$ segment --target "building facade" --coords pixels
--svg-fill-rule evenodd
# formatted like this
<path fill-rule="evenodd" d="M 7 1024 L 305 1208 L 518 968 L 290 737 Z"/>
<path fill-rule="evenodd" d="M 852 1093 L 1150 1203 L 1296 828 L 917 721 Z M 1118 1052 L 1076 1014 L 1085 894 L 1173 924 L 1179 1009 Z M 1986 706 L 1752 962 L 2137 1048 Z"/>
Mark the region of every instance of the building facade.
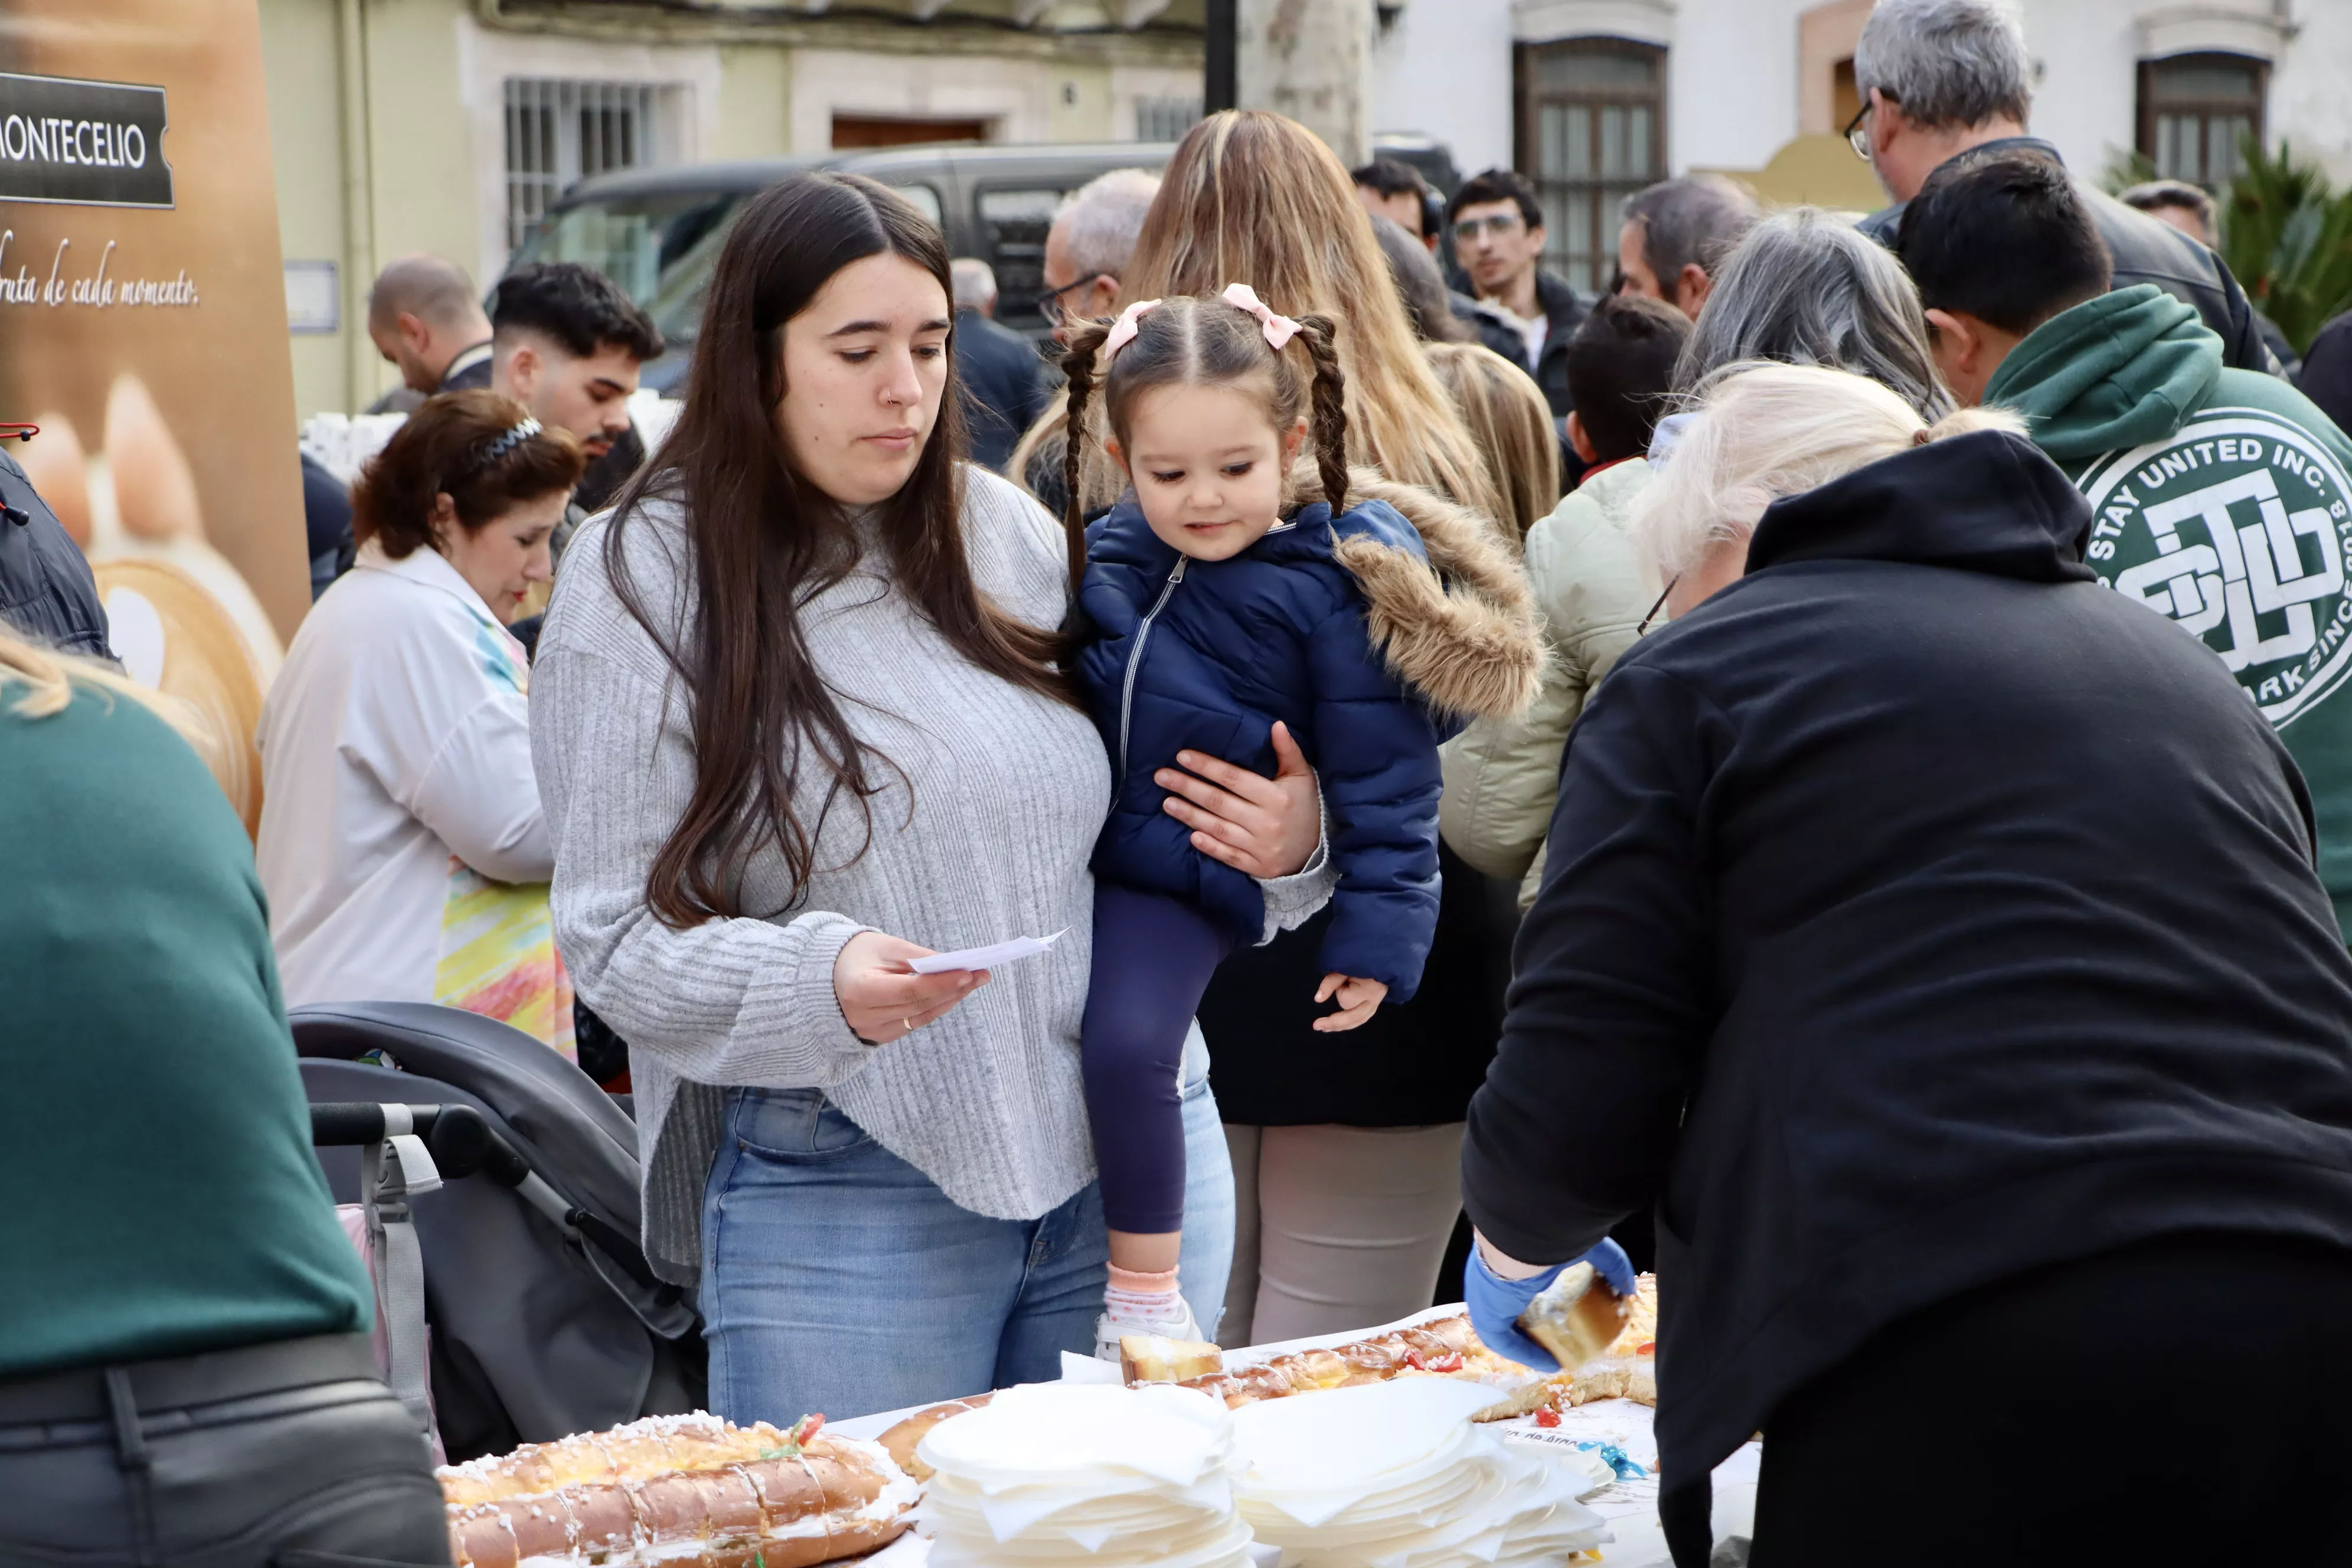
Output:
<path fill-rule="evenodd" d="M 1202 0 L 791 0 L 787 5 L 672 4 L 660 0 L 259 0 L 299 414 L 360 408 L 395 380 L 364 334 L 364 291 L 384 260 L 422 250 L 454 258 L 487 284 L 546 205 L 578 178 L 618 169 L 714 160 L 814 155 L 840 149 L 933 142 L 1047 142 L 1171 140 L 1199 117 L 1202 90 Z"/>
<path fill-rule="evenodd" d="M 1580 289 L 1606 286 L 1622 195 L 1665 174 L 1712 168 L 1746 174 L 1767 197 L 1867 209 L 1883 201 L 1867 169 L 1836 136 L 1857 108 L 1851 57 L 1872 0 L 1381 0 L 1372 61 L 1375 129 L 1423 134 L 1447 143 L 1464 172 L 1512 163 L 1543 189 L 1553 263 Z M 2136 150 L 2165 174 L 2212 186 L 2228 181 L 2244 132 L 2318 161 L 2339 184 L 2352 181 L 2352 2 L 2335 0 L 2023 0 L 2022 12 L 2038 79 L 2031 129 L 2053 142 L 2071 166 L 2091 173 Z"/>

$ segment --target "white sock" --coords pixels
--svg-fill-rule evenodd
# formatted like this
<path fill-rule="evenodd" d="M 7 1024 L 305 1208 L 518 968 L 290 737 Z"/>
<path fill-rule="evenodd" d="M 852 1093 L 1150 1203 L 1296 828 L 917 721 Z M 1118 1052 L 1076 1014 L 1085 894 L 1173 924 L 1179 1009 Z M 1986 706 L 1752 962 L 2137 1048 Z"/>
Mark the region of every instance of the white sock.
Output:
<path fill-rule="evenodd" d="M 1177 1271 L 1151 1272 L 1131 1270 L 1111 1266 L 1105 1295 L 1106 1311 L 1116 1321 L 1144 1323 L 1180 1321 L 1185 1310 L 1177 1285 Z"/>

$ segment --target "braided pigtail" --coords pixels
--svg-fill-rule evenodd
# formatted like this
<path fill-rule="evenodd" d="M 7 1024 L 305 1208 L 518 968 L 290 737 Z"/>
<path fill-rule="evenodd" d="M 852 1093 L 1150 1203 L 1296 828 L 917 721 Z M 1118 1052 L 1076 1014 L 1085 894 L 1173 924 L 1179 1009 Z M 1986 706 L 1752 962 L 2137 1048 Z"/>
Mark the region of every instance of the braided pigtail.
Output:
<path fill-rule="evenodd" d="M 1066 538 L 1073 599 L 1082 591 L 1087 555 L 1081 478 L 1088 430 L 1089 405 L 1095 387 L 1094 364 L 1112 323 L 1097 320 L 1073 333 L 1060 361 L 1068 381 L 1065 424 L 1064 479 L 1066 489 L 1064 521 Z"/>
<path fill-rule="evenodd" d="M 1311 397 L 1311 433 L 1326 497 L 1335 517 L 1345 510 L 1349 477 L 1347 457 L 1347 418 L 1344 404 L 1346 378 L 1339 362 L 1333 321 L 1327 316 L 1309 314 L 1299 319 L 1299 338 L 1306 343 L 1314 367 Z"/>

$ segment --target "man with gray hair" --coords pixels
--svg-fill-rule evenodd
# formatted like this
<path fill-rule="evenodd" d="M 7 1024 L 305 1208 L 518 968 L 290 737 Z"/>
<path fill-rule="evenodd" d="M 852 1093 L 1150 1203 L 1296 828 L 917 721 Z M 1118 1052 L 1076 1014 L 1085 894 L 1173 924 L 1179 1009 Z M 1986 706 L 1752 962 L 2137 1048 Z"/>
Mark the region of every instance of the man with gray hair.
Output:
<path fill-rule="evenodd" d="M 1046 291 L 1039 304 L 1059 342 L 1066 342 L 1069 323 L 1113 314 L 1119 306 L 1119 277 L 1130 259 L 1146 216 L 1160 190 L 1160 176 L 1140 169 L 1122 169 L 1101 174 L 1066 197 L 1055 216 L 1045 243 L 1042 269 Z"/>
<path fill-rule="evenodd" d="M 1038 304 L 1057 342 L 1066 343 L 1074 324 L 1114 314 L 1120 307 L 1120 276 L 1130 260 L 1146 217 L 1161 186 L 1160 174 L 1132 167 L 1106 173 L 1067 195 L 1049 227 L 1043 258 L 1044 293 Z M 1057 392 L 1042 416 L 1017 445 L 1010 477 L 1022 480 L 1055 516 L 1064 510 L 1063 467 L 1066 449 L 1065 397 Z"/>
<path fill-rule="evenodd" d="M 1661 300 L 1695 321 L 1708 296 L 1717 268 L 1762 215 L 1759 202 L 1746 187 L 1721 174 L 1699 174 L 1657 183 L 1625 199 L 1618 241 L 1619 292 Z"/>
<path fill-rule="evenodd" d="M 2029 149 L 2058 161 L 2054 146 L 2027 134 L 2033 72 L 2020 14 L 2012 0 L 1879 0 L 1861 33 L 1853 64 L 1863 107 L 1846 131 L 1857 153 L 1868 160 L 1895 204 L 1864 221 L 1864 230 L 1885 245 L 1895 244 L 1904 205 L 1947 162 L 1984 150 Z M 2222 340 L 2227 365 L 2277 374 L 2241 287 L 2217 255 L 2169 226 L 2078 182 L 2114 262 L 2114 288 L 2152 282 L 2191 306 Z"/>
<path fill-rule="evenodd" d="M 955 369 L 968 426 L 971 460 L 992 470 L 1001 470 L 1019 437 L 1042 409 L 1047 394 L 1044 365 L 1030 339 L 993 320 L 999 290 L 992 267 L 982 259 L 959 257 L 950 262 L 955 319 L 953 343 Z"/>

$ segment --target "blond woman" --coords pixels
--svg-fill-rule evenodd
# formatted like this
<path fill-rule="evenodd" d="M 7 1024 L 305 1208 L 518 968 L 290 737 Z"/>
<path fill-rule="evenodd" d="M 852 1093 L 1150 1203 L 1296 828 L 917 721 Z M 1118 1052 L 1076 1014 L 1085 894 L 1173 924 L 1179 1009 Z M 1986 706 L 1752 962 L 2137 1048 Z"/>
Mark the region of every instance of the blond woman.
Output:
<path fill-rule="evenodd" d="M 1296 316 L 1319 313 L 1336 321 L 1338 355 L 1347 379 L 1345 404 L 1350 462 L 1377 468 L 1387 479 L 1433 489 L 1489 518 L 1501 517 L 1505 503 L 1481 453 L 1428 364 L 1348 172 L 1327 145 L 1297 122 L 1270 111 L 1246 110 L 1214 114 L 1193 127 L 1172 156 L 1120 285 L 1125 301 L 1214 292 L 1240 281 Z M 1117 488 L 1107 464 L 1089 470 L 1089 483 L 1110 487 L 1087 510 L 1116 500 Z"/>
<path fill-rule="evenodd" d="M 1505 524 L 1514 543 L 1519 543 L 1559 500 L 1559 454 L 1551 416 L 1539 390 L 1522 368 L 1477 342 L 1435 341 L 1424 349 L 1432 368 L 1488 465 L 1503 500 L 1496 520 Z"/>

